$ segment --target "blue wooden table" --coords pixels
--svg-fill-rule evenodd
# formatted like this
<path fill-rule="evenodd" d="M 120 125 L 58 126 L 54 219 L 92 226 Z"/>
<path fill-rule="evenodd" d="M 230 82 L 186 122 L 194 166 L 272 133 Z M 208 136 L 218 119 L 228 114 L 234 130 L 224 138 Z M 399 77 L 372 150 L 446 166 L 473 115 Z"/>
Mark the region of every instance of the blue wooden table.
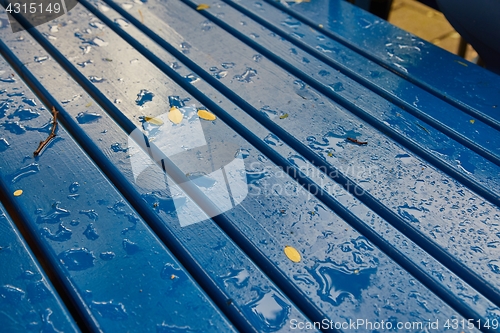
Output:
<path fill-rule="evenodd" d="M 17 34 L 4 25 L 0 30 L 0 205 L 0 320 L 2 331 L 207 332 L 448 332 L 500 332 L 500 78 L 341 0 L 288 1 L 182 1 L 83 0 L 65 16 Z"/>

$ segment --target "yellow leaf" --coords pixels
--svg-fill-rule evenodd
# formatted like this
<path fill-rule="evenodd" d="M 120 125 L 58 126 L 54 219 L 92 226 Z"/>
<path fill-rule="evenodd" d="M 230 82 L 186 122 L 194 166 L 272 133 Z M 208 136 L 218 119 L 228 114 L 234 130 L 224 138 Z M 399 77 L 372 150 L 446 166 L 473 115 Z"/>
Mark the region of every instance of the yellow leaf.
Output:
<path fill-rule="evenodd" d="M 90 107 L 92 104 L 92 102 L 90 102 L 86 104 L 85 107 Z"/>
<path fill-rule="evenodd" d="M 198 5 L 196 9 L 199 10 L 197 11 L 204 10 L 209 8 L 211 7 L 207 4 L 201 4 L 199 5 Z"/>
<path fill-rule="evenodd" d="M 14 196 L 17 196 L 15 197 L 22 195 L 23 191 L 24 190 L 20 190 L 20 189 L 13 192 Z"/>
<path fill-rule="evenodd" d="M 212 121 L 216 119 L 216 116 L 212 113 L 206 110 L 205 110 L 201 109 L 203 110 L 198 110 L 198 112 L 197 113 L 200 118 L 205 120 Z"/>
<path fill-rule="evenodd" d="M 169 114 L 168 112 L 168 116 L 169 120 L 175 124 L 178 124 L 182 122 L 183 116 L 179 109 L 174 107 L 172 109 L 171 107 Z"/>
<path fill-rule="evenodd" d="M 284 251 L 285 255 L 292 261 L 297 263 L 300 262 L 301 258 L 301 256 L 299 252 L 294 248 L 290 246 L 285 246 Z"/>
<path fill-rule="evenodd" d="M 150 117 L 145 116 L 143 119 L 144 119 L 144 121 L 148 122 L 154 125 L 160 126 L 164 124 L 162 120 L 158 118 Z"/>
<path fill-rule="evenodd" d="M 144 19 L 142 11 L 139 9 L 138 12 L 140 15 L 140 22 L 143 23 L 144 23 Z"/>
<path fill-rule="evenodd" d="M 286 113 L 284 114 L 279 117 L 280 119 L 284 119 L 288 118 L 289 114 L 288 116 L 288 113 Z"/>
<path fill-rule="evenodd" d="M 472 118 L 470 121 L 471 124 L 474 124 L 475 122 L 474 118 L 473 120 Z"/>

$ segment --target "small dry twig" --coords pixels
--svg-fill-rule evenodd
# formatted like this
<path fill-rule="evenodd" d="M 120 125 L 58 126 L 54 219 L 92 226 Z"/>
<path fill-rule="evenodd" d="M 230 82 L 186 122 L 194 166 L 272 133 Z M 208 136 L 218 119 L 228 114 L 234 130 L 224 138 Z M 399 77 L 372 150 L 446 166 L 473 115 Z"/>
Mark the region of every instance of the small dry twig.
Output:
<path fill-rule="evenodd" d="M 357 139 L 348 137 L 346 139 L 351 142 L 355 143 L 359 145 L 367 145 L 368 143 L 369 142 L 358 141 Z"/>
<path fill-rule="evenodd" d="M 56 107 L 52 107 L 52 115 L 53 113 L 52 126 L 51 132 L 49 135 L 44 141 L 40 141 L 38 148 L 34 151 L 33 155 L 36 157 L 40 154 L 43 149 L 47 146 L 54 137 L 56 137 L 56 134 L 55 134 L 57 126 L 57 117 L 58 111 L 54 108 Z"/>

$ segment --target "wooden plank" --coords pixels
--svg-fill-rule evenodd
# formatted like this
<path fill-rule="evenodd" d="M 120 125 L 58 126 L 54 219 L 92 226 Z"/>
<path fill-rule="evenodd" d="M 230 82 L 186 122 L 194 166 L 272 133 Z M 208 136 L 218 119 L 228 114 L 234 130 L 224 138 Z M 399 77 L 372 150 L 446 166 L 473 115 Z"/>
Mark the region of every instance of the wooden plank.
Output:
<path fill-rule="evenodd" d="M 224 2 L 235 9 L 223 9 L 230 15 L 223 21 L 247 37 L 262 26 L 266 28 L 258 39 L 254 40 L 258 45 L 280 56 L 284 60 L 308 74 L 309 78 L 337 90 L 341 90 L 338 82 L 342 80 L 342 86 L 345 91 L 358 84 L 376 93 L 400 108 L 401 113 L 415 115 L 414 121 L 436 129 L 494 163 L 500 165 L 500 142 L 496 142 L 497 130 L 408 81 L 390 70 L 370 60 L 339 42 L 323 34 L 321 29 L 315 30 L 274 7 L 265 3 L 258 7 L 249 2 L 238 3 L 228 0 Z M 418 47 L 406 45 L 400 49 L 417 51 Z M 338 70 L 349 79 L 337 79 L 336 74 Z M 208 9 L 205 13 L 215 14 L 218 9 Z M 407 52 L 405 59 L 416 56 Z M 239 24 L 241 20 L 245 21 L 245 25 Z M 393 57 L 403 57 L 402 53 Z M 359 95 L 364 94 L 360 90 Z"/>
<path fill-rule="evenodd" d="M 32 331 L 73 332 L 80 331 L 57 292 L 54 288 L 13 222 L 7 214 L 4 207 L 0 203 L 0 308 L 0 320 L 3 332 L 28 332 Z"/>
<path fill-rule="evenodd" d="M 0 136 L 4 145 L 0 155 L 0 186 L 7 203 L 12 206 L 49 263 L 51 268 L 76 306 L 84 328 L 95 331 L 108 330 L 159 331 L 173 329 L 186 329 L 208 331 L 234 331 L 233 327 L 145 223 L 96 167 L 60 124 L 57 129 L 57 136 L 38 157 L 34 158 L 33 153 L 39 142 L 47 137 L 51 119 L 51 115 L 2 58 L 1 65 L 4 72 L 0 83 L 3 102 L 7 103 L 0 128 Z M 17 190 L 23 190 L 23 195 L 16 197 L 12 194 Z"/>
<path fill-rule="evenodd" d="M 267 243 L 271 245 L 266 246 L 266 257 L 269 257 L 277 262 L 283 267 L 290 269 L 288 264 L 280 262 L 280 256 L 276 259 L 272 258 L 276 256 L 276 250 L 282 248 L 286 241 L 290 242 L 285 235 L 279 235 L 280 231 L 282 234 L 282 226 L 280 226 L 280 230 L 267 226 L 258 224 L 264 224 L 251 218 L 250 214 L 255 214 L 261 211 L 258 203 L 265 199 L 265 195 L 247 204 L 247 206 L 241 206 L 242 212 L 234 212 L 237 218 L 234 219 L 235 222 L 241 219 L 247 226 L 243 225 L 241 227 L 246 235 L 252 235 L 254 239 L 262 238 L 263 233 L 265 236 L 265 230 L 270 228 L 274 236 L 268 236 L 270 241 L 264 241 L 264 245 Z M 320 245 L 316 245 L 314 249 L 314 255 L 310 254 L 311 257 L 307 260 L 311 260 L 308 264 L 313 272 L 303 273 L 303 274 L 311 276 L 311 281 L 318 281 L 315 277 L 314 268 L 314 264 L 319 264 L 316 268 L 323 272 L 323 268 L 319 267 L 322 261 L 323 266 L 325 265 L 325 261 L 327 261 L 328 255 L 326 258 L 325 255 L 327 255 L 328 244 L 324 244 Z M 140 77 L 149 83 L 148 85 L 157 87 L 159 85 L 155 86 L 156 80 L 161 81 L 165 85 L 164 79 L 160 79 L 161 75 L 157 73 L 155 69 L 148 64 L 147 60 L 142 57 L 136 57 L 136 55 L 127 54 L 126 56 L 133 56 L 133 59 L 137 59 L 139 61 L 134 61 L 134 63 L 139 63 L 143 64 L 141 70 L 144 74 Z M 312 212 L 316 212 L 316 206 L 317 202 L 313 202 L 309 203 L 306 206 L 302 203 L 307 202 L 307 194 L 299 191 L 298 195 L 297 193 L 298 198 L 285 198 L 288 200 L 294 200 L 291 202 L 300 203 L 295 206 L 299 207 L 299 211 L 294 211 L 291 213 L 295 216 L 300 216 L 304 213 L 304 216 L 316 216 L 316 213 L 313 214 Z M 392 264 L 390 260 L 377 250 L 368 250 L 371 251 L 378 251 L 373 255 L 377 258 L 382 262 L 381 267 L 385 267 L 381 271 L 392 271 L 400 268 L 395 268 L 394 264 Z M 135 96 L 134 94 L 128 94 L 128 96 L 124 94 L 122 102 L 124 110 L 128 111 L 132 115 L 128 117 L 133 117 L 135 111 L 129 106 L 133 104 Z M 116 88 L 113 88 L 113 83 L 108 84 L 104 81 L 99 85 L 100 89 L 110 96 L 120 93 Z M 70 38 L 64 38 L 64 52 L 68 52 L 68 54 L 74 50 L 76 50 L 80 42 L 77 39 L 75 43 L 73 43 Z M 352 229 L 349 228 L 350 232 L 348 234 L 341 236 L 346 233 L 342 230 L 340 234 L 336 234 L 331 237 L 341 237 L 345 242 L 349 243 L 350 240 L 354 240 L 360 235 L 356 233 L 351 233 Z M 262 211 L 261 215 L 266 216 L 266 210 L 272 209 L 270 207 L 276 207 L 284 204 L 283 199 L 273 198 L 273 202 Z M 107 54 L 105 48 L 96 48 L 94 55 L 98 54 L 97 58 L 106 59 Z M 112 44 L 114 50 L 119 49 L 124 49 L 127 47 L 120 47 L 120 46 L 113 37 L 110 37 L 105 41 Z M 162 104 L 161 102 L 155 106 L 153 103 L 149 104 L 149 107 L 158 109 L 154 110 L 150 110 L 147 112 L 151 112 L 151 116 L 155 116 L 155 112 L 159 113 L 161 112 L 160 107 Z M 123 75 L 122 79 L 126 82 L 131 82 L 131 76 L 125 70 L 121 69 L 115 69 L 120 70 L 120 74 Z M 121 68 L 126 62 L 124 60 L 115 54 L 112 62 L 117 61 Z M 350 310 L 348 304 L 342 304 L 345 308 L 341 311 L 345 311 L 346 315 L 352 314 L 353 310 L 352 307 Z M 257 161 L 259 157 L 257 151 L 254 156 L 250 155 L 246 158 L 253 162 Z M 213 132 L 216 134 L 223 133 L 221 134 L 231 137 L 235 136 L 226 135 L 223 128 L 219 126 L 217 131 Z M 320 282 L 312 282 L 311 290 L 318 290 Z M 336 300 L 329 299 L 323 302 L 325 306 L 332 306 L 332 301 L 334 304 Z M 272 164 L 268 165 L 268 167 L 272 169 L 270 174 L 277 174 L 276 167 L 273 168 Z M 293 221 L 290 220 L 282 223 L 287 223 L 288 228 L 293 228 Z M 428 294 L 429 295 L 428 303 L 432 298 L 432 302 L 438 302 L 433 304 L 438 304 L 439 301 Z M 308 232 L 306 237 L 311 237 L 311 243 L 316 235 Z M 405 278 L 402 278 L 403 283 L 409 283 L 408 276 L 409 275 L 405 275 Z M 281 182 L 278 178 L 277 180 L 271 180 L 278 184 L 283 185 L 286 180 Z M 386 275 L 383 273 L 377 272 L 377 274 L 380 274 L 380 279 L 384 280 Z M 101 66 L 97 62 L 93 69 L 95 72 Z M 360 303 L 364 306 L 370 307 L 374 305 L 370 303 Z M 301 241 L 297 244 L 304 245 L 300 243 L 306 244 L 309 242 L 304 240 L 299 240 Z M 404 305 L 410 307 L 415 306 L 409 303 Z M 341 250 L 337 249 L 335 253 L 340 254 Z M 337 223 L 341 224 L 344 222 L 335 220 Z M 291 204 L 289 209 L 292 211 L 293 204 Z M 162 105 L 166 105 L 166 100 L 164 100 Z M 301 210 L 305 209 L 311 209 L 305 212 Z M 331 216 L 330 219 L 334 219 L 333 215 L 327 215 Z M 423 288 L 421 292 L 425 292 L 425 288 Z M 325 223 L 320 221 L 315 222 L 318 223 Z M 106 79 L 107 81 L 111 81 L 111 79 Z M 329 220 L 327 216 L 325 220 Z M 60 39 L 63 36 L 59 35 Z M 189 100 L 194 102 L 194 99 Z M 138 113 L 135 113 L 136 118 Z M 328 211 L 326 208 L 327 213 L 324 215 L 328 214 Z M 301 278 L 306 279 L 306 276 Z M 213 141 L 220 141 L 220 139 Z M 320 215 L 318 212 L 318 219 Z M 275 244 L 282 244 L 280 246 Z M 346 261 L 350 259 L 345 258 Z M 317 277 L 321 280 L 323 278 Z M 268 210 L 267 215 L 270 213 Z M 314 299 L 318 302 L 321 301 Z M 53 43 L 57 45 L 59 43 Z M 75 58 L 74 61 L 78 61 Z M 159 87 L 157 89 L 161 91 Z M 251 149 L 253 147 L 247 147 Z M 259 228 L 265 228 L 263 230 Z M 260 244 L 259 247 L 263 247 Z M 374 300 L 370 300 L 371 303 Z M 301 287 L 302 288 L 308 288 L 306 287 Z M 61 49 L 63 49 L 61 44 Z M 214 134 L 214 138 L 216 137 Z M 106 45 L 109 46 L 110 44 Z"/>
<path fill-rule="evenodd" d="M 28 34 L 22 33 L 24 44 L 20 45 L 16 37 L 5 35 L 1 38 L 15 47 L 16 54 L 43 80 L 43 85 L 56 97 L 56 101 L 48 92 L 43 96 L 56 105 L 62 104 L 66 107 L 59 106 L 61 113 L 61 120 L 77 134 L 75 136 L 83 146 L 90 147 L 91 154 L 103 152 L 103 156 L 93 157 L 112 179 L 115 175 L 122 178 L 114 178 L 115 183 L 147 220 L 167 245 L 190 270 L 197 280 L 238 327 L 244 330 L 257 331 L 270 329 L 287 331 L 289 326 L 285 326 L 292 318 L 301 322 L 309 321 L 269 279 L 219 228 L 212 220 L 202 221 L 197 228 L 182 228 L 172 210 L 172 203 L 168 189 L 158 189 L 157 178 L 164 179 L 162 175 L 154 178 L 156 170 L 152 170 L 153 182 L 135 182 L 127 152 L 127 133 L 122 130 L 91 97 L 83 93 L 81 88 L 56 64 L 50 58 L 43 62 L 32 61 L 36 54 L 45 54 L 36 44 Z M 89 121 L 77 122 L 79 114 L 88 111 L 100 114 Z M 137 92 L 133 92 L 132 99 L 137 98 Z M 30 75 L 30 71 L 25 71 L 22 75 Z M 104 63 L 109 65 L 110 61 L 102 59 Z M 266 306 L 271 306 L 272 312 L 268 311 Z M 27 47 L 22 51 L 18 46 Z M 182 90 L 176 92 L 182 95 Z"/>
<path fill-rule="evenodd" d="M 268 4 L 276 6 L 299 19 L 314 28 L 321 24 L 323 34 L 341 42 L 347 46 L 371 60 L 389 68 L 408 80 L 468 113 L 477 116 L 498 129 L 500 118 L 497 110 L 500 104 L 499 79 L 497 75 L 468 62 L 463 59 L 398 28 L 387 22 L 378 18 L 343 1 L 337 0 L 332 1 L 322 0 L 309 4 L 298 4 L 286 8 L 280 4 L 265 0 Z M 354 24 L 343 24 L 350 21 Z"/>
<path fill-rule="evenodd" d="M 148 17 L 151 23 L 158 27 L 155 31 L 168 41 L 172 48 L 177 48 L 179 52 L 189 48 L 189 53 L 186 52 L 186 56 L 195 60 L 196 63 L 207 69 L 215 66 L 229 60 L 237 54 L 240 60 L 244 55 L 244 64 L 240 64 L 238 68 L 233 67 L 233 73 L 244 72 L 246 68 L 250 63 L 259 75 L 254 78 L 254 82 L 260 82 L 256 85 L 240 83 L 235 76 L 232 81 L 221 78 L 225 85 L 235 87 L 234 91 L 245 98 L 246 101 L 252 102 L 259 107 L 263 107 L 265 104 L 272 105 L 269 109 L 273 111 L 279 110 L 285 103 L 281 100 L 276 99 L 276 91 L 288 96 L 294 96 L 293 85 L 294 78 L 290 78 L 289 74 L 277 74 L 281 72 L 262 59 L 262 63 L 254 64 L 252 57 L 255 53 L 246 52 L 246 47 L 239 43 L 237 47 L 222 49 L 210 44 L 209 39 L 195 31 L 190 30 L 188 26 L 205 27 L 208 23 L 201 17 L 190 17 L 188 24 L 178 18 L 183 16 L 179 13 L 188 13 L 187 9 L 181 5 L 168 4 L 168 12 L 162 11 L 163 5 L 154 5 L 149 2 L 149 6 L 153 6 L 151 11 L 147 11 Z M 411 189 L 404 193 L 404 197 L 399 198 L 394 198 L 389 195 L 381 199 L 385 201 L 400 201 L 395 206 L 392 202 L 383 207 L 378 206 L 377 209 L 388 216 L 388 220 L 393 222 L 393 224 L 402 226 L 399 230 L 410 229 L 409 221 L 415 218 L 409 211 L 425 212 L 421 216 L 432 214 L 435 221 L 441 220 L 440 214 L 445 220 L 450 218 L 445 214 L 461 215 L 466 213 L 456 212 L 452 209 L 447 210 L 446 214 L 438 210 L 444 202 L 432 203 L 430 204 L 440 206 L 435 209 L 428 213 L 423 208 L 414 207 L 408 203 L 408 196 L 414 195 Z M 487 297 L 492 297 L 496 299 L 495 292 L 496 288 L 489 286 L 485 290 L 483 281 L 479 282 L 477 274 L 468 270 L 464 270 L 463 262 L 458 264 L 459 257 L 454 257 L 451 253 L 446 250 L 449 239 L 444 234 L 439 242 L 431 241 L 436 236 L 427 237 L 419 232 L 412 234 L 415 229 L 410 232 L 406 232 L 429 251 L 438 250 L 437 254 L 433 253 L 438 259 L 469 280 L 473 282 L 476 288 L 483 288 Z M 408 179 L 407 183 L 411 184 L 415 183 L 412 175 L 422 173 L 422 166 L 429 174 L 423 173 L 424 177 L 440 179 L 443 175 L 440 171 L 428 166 L 428 164 L 417 160 L 406 165 L 398 160 L 406 157 L 415 158 L 406 151 L 401 151 L 399 147 L 390 142 L 392 152 L 383 152 L 384 158 L 384 164 L 378 164 L 381 162 L 371 162 L 384 167 L 380 176 L 388 178 L 380 181 L 377 179 L 380 184 L 391 184 L 394 180 L 390 174 L 391 168 L 387 169 L 386 162 L 390 165 L 395 165 L 404 170 L 404 173 Z M 324 124 L 325 120 L 333 116 L 328 114 L 327 109 L 331 112 L 331 103 L 317 108 L 320 110 L 324 109 L 324 112 L 318 112 L 304 119 L 299 111 L 296 119 L 291 123 L 285 121 L 281 122 L 290 133 L 302 133 L 297 137 L 303 137 L 303 142 L 309 144 L 307 139 L 312 137 L 311 129 L 316 129 Z M 342 170 L 346 170 L 351 166 L 360 164 L 352 161 L 352 155 L 357 156 L 356 160 L 364 159 L 365 156 L 358 154 L 360 150 L 354 150 L 352 146 L 345 146 L 353 152 L 348 158 L 340 160 L 346 167 Z M 229 43 L 233 40 L 230 36 L 220 33 L 215 26 L 210 29 L 211 37 L 215 40 L 223 40 Z M 455 183 L 453 179 L 449 180 L 445 175 L 444 177 L 445 181 L 462 193 L 464 190 L 467 196 L 474 197 L 474 194 L 467 188 Z M 354 119 L 342 114 L 342 116 L 333 118 L 336 122 L 348 119 L 344 128 L 353 127 L 350 125 L 356 123 Z M 489 278 L 489 283 L 495 283 L 494 267 L 490 272 L 482 270 L 480 280 L 484 277 Z M 308 110 L 314 109 L 313 104 L 317 105 L 317 101 L 302 103 L 301 109 Z M 378 133 L 370 132 L 369 137 L 373 134 L 381 138 L 376 142 L 383 142 L 385 146 L 389 141 Z M 482 236 L 479 236 L 484 245 L 489 244 L 495 241 L 494 237 L 483 240 Z M 161 20 L 155 19 L 155 15 L 159 15 L 170 18 L 167 22 L 158 22 Z M 422 226 L 422 231 L 430 235 L 437 234 L 432 230 L 425 230 L 425 226 Z M 128 16 L 125 17 L 136 25 L 140 26 L 139 18 L 135 21 Z M 490 208 L 497 209 L 486 202 L 483 203 L 490 207 L 482 213 L 487 213 Z M 191 46 L 187 47 L 181 43 L 186 40 L 189 40 Z M 311 90 L 312 98 L 318 98 L 318 94 Z M 160 32 L 159 29 L 163 31 L 176 31 L 176 34 Z M 146 12 L 147 5 L 141 8 L 142 15 Z M 467 247 L 463 247 L 461 250 L 470 255 Z M 328 152 L 322 149 L 323 159 Z M 487 255 L 481 254 L 471 254 L 474 256 L 478 255 L 487 258 Z M 319 144 L 313 145 L 315 149 L 319 149 Z M 326 132 L 324 134 L 316 135 L 321 138 L 325 136 Z M 436 187 L 437 193 L 442 192 L 440 188 Z M 365 191 L 361 200 L 368 195 Z M 178 12 L 174 9 L 176 5 L 179 6 Z M 219 54 L 219 59 L 214 59 L 216 54 Z M 270 81 L 273 83 L 272 88 L 268 85 Z M 275 123 L 282 120 L 274 118 Z M 304 121 L 308 121 L 310 125 L 305 125 Z M 453 224 L 447 226 L 453 230 Z M 492 231 L 497 227 L 491 225 Z M 412 169 L 418 170 L 417 172 L 409 171 Z M 371 187 L 376 186 L 380 186 L 373 183 Z M 390 185 L 385 190 L 390 191 Z M 196 72 L 199 76 L 204 73 Z M 406 181 L 402 180 L 397 183 L 403 183 Z M 465 199 L 462 204 L 467 205 Z M 266 80 L 256 81 L 260 79 L 264 78 Z M 220 36 L 215 37 L 215 34 L 220 34 Z M 338 111 L 337 106 L 333 110 Z M 302 134 L 305 130 L 307 134 Z M 399 156 L 395 160 L 394 156 Z M 375 188 L 369 190 L 373 192 Z M 385 209 L 391 207 L 389 211 Z M 315 161 L 321 161 L 320 158 Z M 480 223 L 476 221 L 479 227 Z M 141 16 L 137 13 L 137 17 Z M 272 75 L 268 75 L 271 71 Z M 344 138 L 340 135 L 340 139 Z M 135 11 L 130 12 L 135 14 Z M 435 246 L 438 242 L 438 247 Z M 449 261 L 451 258 L 452 264 Z"/>

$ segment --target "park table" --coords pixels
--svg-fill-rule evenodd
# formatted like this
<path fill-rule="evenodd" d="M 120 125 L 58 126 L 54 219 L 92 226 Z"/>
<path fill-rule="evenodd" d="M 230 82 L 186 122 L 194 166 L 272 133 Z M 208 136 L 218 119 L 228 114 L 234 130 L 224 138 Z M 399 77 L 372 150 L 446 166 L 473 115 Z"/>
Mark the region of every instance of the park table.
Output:
<path fill-rule="evenodd" d="M 65 14 L 33 27 L 23 15 L 2 11 L 0 35 L 0 319 L 1 332 L 462 332 L 500 332 L 500 77 L 400 29 L 342 0 L 283 1 L 263 0 L 82 0 L 64 7 Z"/>

